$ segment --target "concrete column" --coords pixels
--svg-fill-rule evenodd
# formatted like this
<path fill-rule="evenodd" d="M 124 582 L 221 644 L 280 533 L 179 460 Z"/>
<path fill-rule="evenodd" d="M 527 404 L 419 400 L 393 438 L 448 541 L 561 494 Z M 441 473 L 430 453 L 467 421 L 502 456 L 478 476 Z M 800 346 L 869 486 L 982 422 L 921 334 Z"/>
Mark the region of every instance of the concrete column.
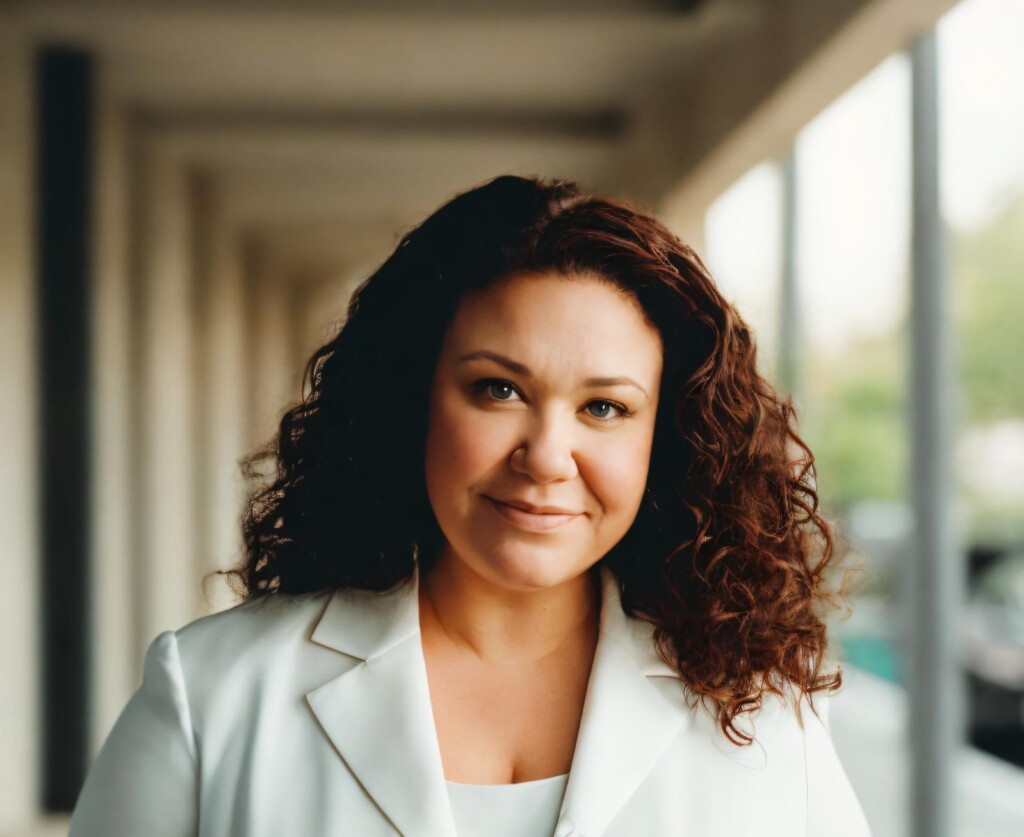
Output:
<path fill-rule="evenodd" d="M 0 354 L 0 386 L 6 407 L 0 413 L 0 505 L 5 511 L 3 555 L 3 582 L 0 591 L 0 668 L 5 674 L 0 697 L 0 831 L 26 827 L 39 809 L 40 741 L 39 637 L 38 576 L 39 562 L 37 480 L 36 340 L 32 245 L 34 207 L 31 186 L 33 166 L 32 141 L 31 58 L 25 38 L 13 19 L 12 7 L 0 7 L 0 196 Z"/>
<path fill-rule="evenodd" d="M 246 420 L 249 357 L 246 350 L 248 325 L 242 237 L 223 210 L 215 184 L 207 181 L 200 186 L 195 224 L 199 273 L 197 355 L 196 367 L 200 406 L 197 417 L 199 458 L 196 485 L 201 543 L 198 550 L 196 570 L 200 580 L 212 571 L 236 565 L 241 555 L 241 519 L 246 490 L 238 461 L 247 453 Z M 211 576 L 202 588 L 201 611 L 213 613 L 237 602 L 223 577 Z"/>
<path fill-rule="evenodd" d="M 250 245 L 247 259 L 249 302 L 253 327 L 249 337 L 249 355 L 253 363 L 249 371 L 250 377 L 249 390 L 251 399 L 250 414 L 251 421 L 248 431 L 250 446 L 264 443 L 276 437 L 280 419 L 286 408 L 298 400 L 300 393 L 300 371 L 293 368 L 294 327 L 295 321 L 289 284 L 286 279 L 264 260 L 258 246 Z"/>
<path fill-rule="evenodd" d="M 305 363 L 316 349 L 335 336 L 338 327 L 344 320 L 350 298 L 357 285 L 373 267 L 365 267 L 357 272 L 343 273 L 306 282 L 302 293 L 299 329 L 298 364 L 300 373 Z"/>
<path fill-rule="evenodd" d="M 155 140 L 145 139 L 141 151 L 139 267 L 139 328 L 136 347 L 140 370 L 138 432 L 140 448 L 137 577 L 136 660 L 159 631 L 180 627 L 197 615 L 198 596 L 195 560 L 197 545 L 194 494 L 195 441 L 194 414 L 194 299 L 189 184 L 184 167 L 158 146 Z"/>
<path fill-rule="evenodd" d="M 136 297 L 129 271 L 131 154 L 126 118 L 105 90 L 100 76 L 96 93 L 95 218 L 92 329 L 94 368 L 91 412 L 93 461 L 90 590 L 90 762 L 138 683 L 137 640 L 133 637 L 136 602 L 133 526 L 138 514 L 135 465 L 138 455 L 133 417 L 136 380 L 133 345 L 137 338 Z"/>

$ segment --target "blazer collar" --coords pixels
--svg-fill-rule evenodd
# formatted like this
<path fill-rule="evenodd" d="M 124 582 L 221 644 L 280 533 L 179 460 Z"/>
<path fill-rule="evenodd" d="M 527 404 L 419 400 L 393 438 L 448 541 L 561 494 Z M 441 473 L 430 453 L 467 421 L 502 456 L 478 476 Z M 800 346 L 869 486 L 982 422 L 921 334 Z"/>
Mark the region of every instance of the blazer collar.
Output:
<path fill-rule="evenodd" d="M 410 582 L 384 594 L 354 590 L 338 591 L 332 596 L 310 640 L 363 662 L 307 693 L 307 701 L 335 748 L 385 815 L 400 832 L 411 837 L 456 837 L 434 723 L 419 628 L 418 571 Z M 650 624 L 627 616 L 622 609 L 617 580 L 608 568 L 601 566 L 602 594 L 599 636 L 569 778 L 555 833 L 601 834 L 690 717 L 680 688 L 678 701 L 668 701 L 649 680 L 655 677 L 679 678 L 676 672 L 656 655 Z"/>

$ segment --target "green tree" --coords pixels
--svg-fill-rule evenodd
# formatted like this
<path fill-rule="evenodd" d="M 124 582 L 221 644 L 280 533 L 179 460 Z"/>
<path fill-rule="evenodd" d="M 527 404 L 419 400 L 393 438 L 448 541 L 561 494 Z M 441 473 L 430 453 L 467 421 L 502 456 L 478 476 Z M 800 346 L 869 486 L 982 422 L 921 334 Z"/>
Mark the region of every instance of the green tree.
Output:
<path fill-rule="evenodd" d="M 990 224 L 976 231 L 954 235 L 951 244 L 954 285 L 954 316 L 961 397 L 960 419 L 966 424 L 974 425 L 1012 417 L 1024 418 L 1024 200 L 1019 199 Z"/>
<path fill-rule="evenodd" d="M 839 359 L 832 357 L 818 357 L 808 364 L 807 376 L 810 398 L 806 406 L 806 420 L 801 420 L 801 430 L 816 458 L 819 492 L 823 505 L 830 514 L 843 514 L 854 501 L 863 499 L 896 500 L 906 496 L 907 438 L 905 411 L 905 353 L 903 328 L 897 331 L 861 340 Z"/>
<path fill-rule="evenodd" d="M 909 427 L 907 381 L 909 358 L 908 326 L 905 319 L 892 332 L 863 339 L 840 357 L 814 354 L 806 360 L 807 395 L 800 410 L 800 430 L 817 459 L 819 493 L 827 513 L 841 516 L 858 500 L 895 500 L 907 498 L 907 475 L 909 464 Z M 953 339 L 957 371 L 960 430 L 1010 418 L 1024 419 L 1024 200 L 1019 200 L 984 227 L 974 231 L 953 233 L 950 242 L 953 301 Z M 1007 509 L 994 507 L 984 496 L 968 497 L 971 528 L 977 538 L 986 527 L 1006 533 Z M 1015 528 L 1022 529 L 1020 509 L 1009 512 L 1017 521 Z"/>

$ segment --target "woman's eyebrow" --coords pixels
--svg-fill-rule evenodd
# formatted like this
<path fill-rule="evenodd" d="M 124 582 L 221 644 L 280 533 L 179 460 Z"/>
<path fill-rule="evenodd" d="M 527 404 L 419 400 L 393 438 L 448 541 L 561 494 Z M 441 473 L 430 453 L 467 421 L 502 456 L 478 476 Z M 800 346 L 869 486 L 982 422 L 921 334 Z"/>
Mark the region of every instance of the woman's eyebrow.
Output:
<path fill-rule="evenodd" d="M 517 374 L 525 376 L 533 376 L 528 367 L 512 359 L 498 353 L 488 350 L 477 350 L 458 357 L 456 362 L 461 363 L 481 359 L 491 360 Z M 593 377 L 585 379 L 582 384 L 586 387 L 601 387 L 621 385 L 633 386 L 649 399 L 647 391 L 633 379 L 627 376 L 619 376 L 615 377 Z"/>
<path fill-rule="evenodd" d="M 505 367 L 517 374 L 528 376 L 532 374 L 526 366 L 505 356 L 495 352 L 487 350 L 477 350 L 458 357 L 456 362 L 461 363 L 479 359 L 488 359 Z"/>

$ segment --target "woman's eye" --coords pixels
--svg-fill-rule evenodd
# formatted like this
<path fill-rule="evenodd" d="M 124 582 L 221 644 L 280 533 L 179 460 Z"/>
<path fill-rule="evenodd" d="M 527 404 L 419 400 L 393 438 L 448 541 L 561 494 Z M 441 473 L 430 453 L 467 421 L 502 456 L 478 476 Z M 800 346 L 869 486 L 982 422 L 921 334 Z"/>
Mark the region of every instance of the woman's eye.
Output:
<path fill-rule="evenodd" d="M 500 400 L 510 400 L 515 393 L 514 388 L 506 382 L 497 382 L 489 385 L 488 390 L 492 396 Z"/>
<path fill-rule="evenodd" d="M 613 402 L 601 400 L 589 402 L 586 408 L 591 416 L 600 419 L 616 418 L 624 416 L 626 412 L 625 408 Z M 610 415 L 611 411 L 617 411 L 617 415 Z M 597 409 L 591 409 L 596 407 Z"/>
<path fill-rule="evenodd" d="M 475 393 L 484 393 L 489 400 L 510 402 L 523 399 L 515 385 L 510 381 L 503 379 L 483 379 L 476 382 L 472 388 Z M 615 402 L 606 400 L 595 400 L 588 403 L 584 408 L 591 417 L 606 422 L 613 422 L 631 415 L 630 411 L 624 406 Z"/>
<path fill-rule="evenodd" d="M 510 401 L 517 394 L 514 386 L 508 381 L 497 379 L 489 379 L 478 383 L 477 388 L 486 391 L 488 395 L 497 400 Z"/>

